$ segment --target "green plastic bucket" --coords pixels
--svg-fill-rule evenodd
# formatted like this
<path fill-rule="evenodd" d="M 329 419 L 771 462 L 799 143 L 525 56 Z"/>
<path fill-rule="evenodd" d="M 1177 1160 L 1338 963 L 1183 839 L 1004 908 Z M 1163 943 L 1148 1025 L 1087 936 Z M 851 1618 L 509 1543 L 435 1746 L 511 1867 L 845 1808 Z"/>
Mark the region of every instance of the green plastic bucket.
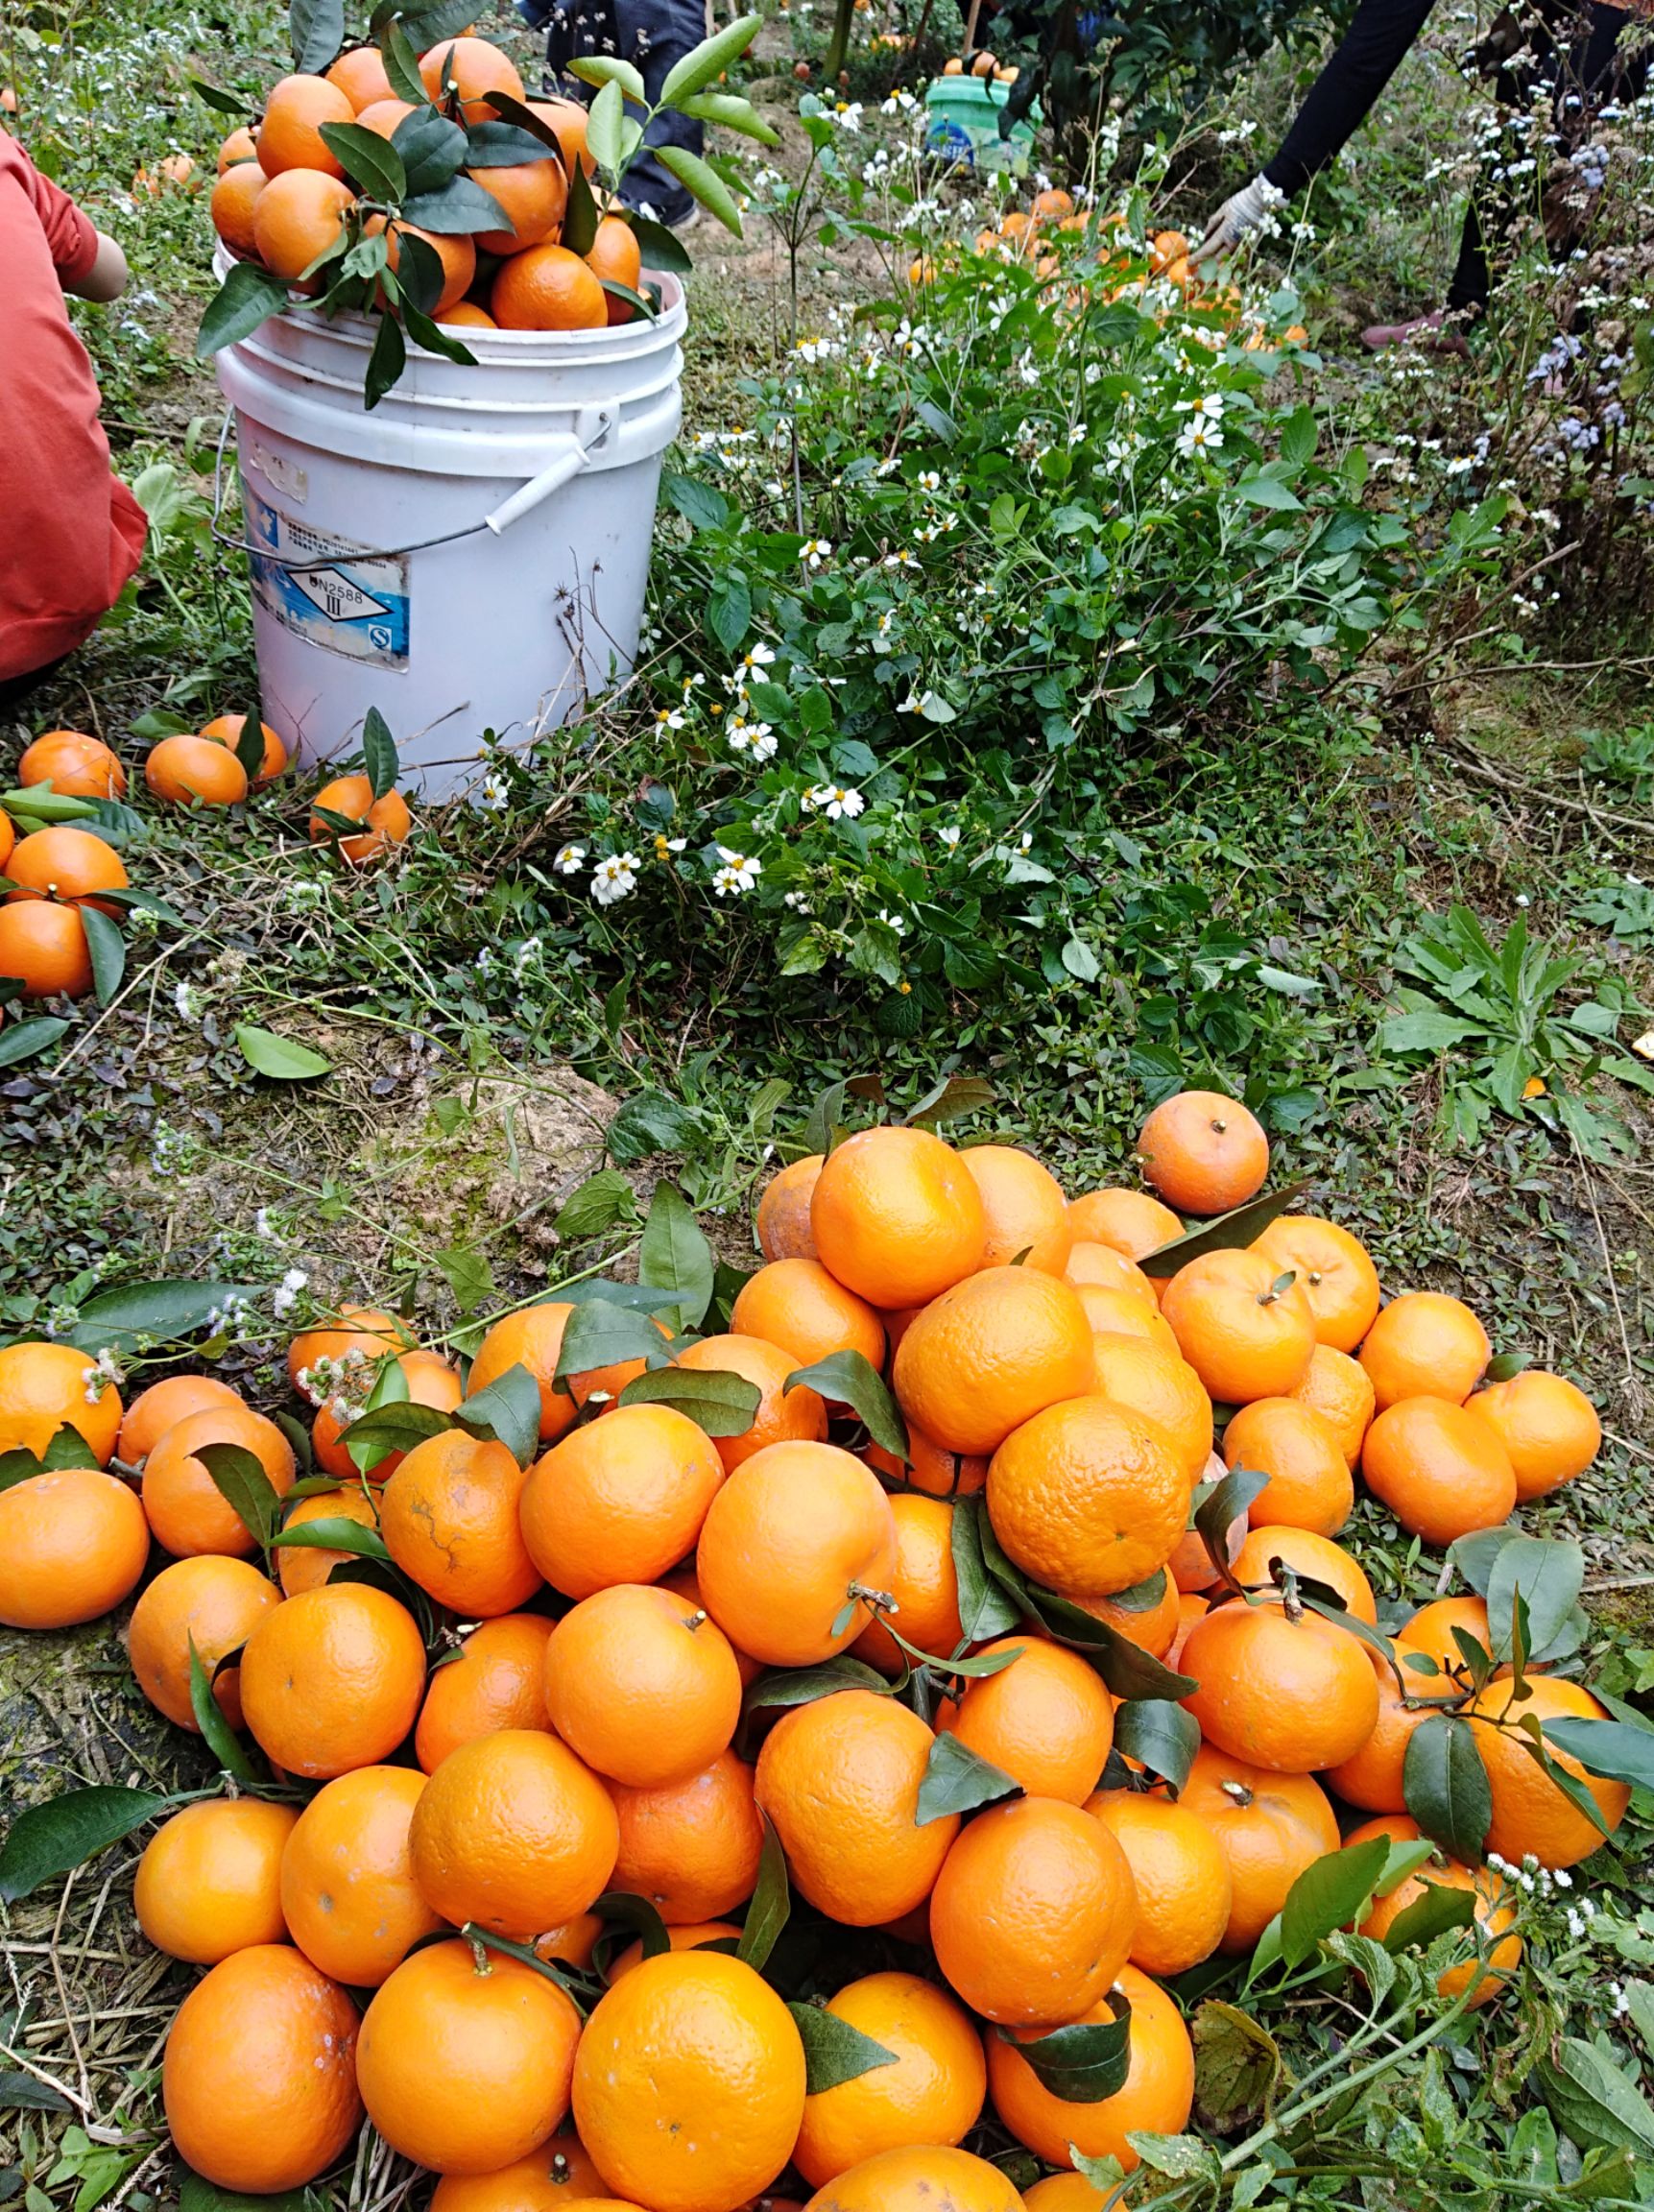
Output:
<path fill-rule="evenodd" d="M 925 96 L 927 114 L 926 146 L 931 152 L 951 156 L 985 170 L 1025 174 L 1037 128 L 1043 116 L 1037 101 L 1026 115 L 1012 124 L 1008 137 L 999 135 L 999 112 L 1009 100 L 1011 85 L 962 74 L 938 78 L 929 84 Z"/>

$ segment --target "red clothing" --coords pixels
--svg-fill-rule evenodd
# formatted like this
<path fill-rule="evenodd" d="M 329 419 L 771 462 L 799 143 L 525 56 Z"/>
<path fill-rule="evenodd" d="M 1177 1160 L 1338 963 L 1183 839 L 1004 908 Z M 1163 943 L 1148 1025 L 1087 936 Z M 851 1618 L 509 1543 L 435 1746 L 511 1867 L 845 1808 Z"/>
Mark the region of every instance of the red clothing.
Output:
<path fill-rule="evenodd" d="M 34 672 L 80 645 L 112 605 L 141 559 L 147 527 L 143 512 L 126 486 L 111 473 L 109 447 L 99 420 L 99 390 L 88 356 L 69 325 L 62 287 L 85 279 L 98 253 L 96 228 L 68 196 L 36 171 L 17 142 L 0 132 L 0 292 L 7 303 L 5 342 L 0 348 L 0 419 L 7 426 L 0 446 L 0 682 Z"/>

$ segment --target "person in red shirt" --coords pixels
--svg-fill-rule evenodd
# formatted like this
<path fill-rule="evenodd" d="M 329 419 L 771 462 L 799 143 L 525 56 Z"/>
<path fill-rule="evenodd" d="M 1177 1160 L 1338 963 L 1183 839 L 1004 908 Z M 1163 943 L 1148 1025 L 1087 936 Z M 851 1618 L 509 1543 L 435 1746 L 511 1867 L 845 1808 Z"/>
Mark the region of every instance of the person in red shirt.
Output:
<path fill-rule="evenodd" d="M 70 197 L 37 172 L 15 140 L 0 133 L 0 292 L 7 303 L 5 343 L 0 351 L 0 704 L 13 699 L 91 634 L 140 563 L 147 530 L 143 510 L 111 469 L 108 443 L 99 420 L 99 389 L 88 355 L 71 327 L 63 295 L 108 302 L 121 296 L 129 272 L 120 245 L 100 231 Z"/>

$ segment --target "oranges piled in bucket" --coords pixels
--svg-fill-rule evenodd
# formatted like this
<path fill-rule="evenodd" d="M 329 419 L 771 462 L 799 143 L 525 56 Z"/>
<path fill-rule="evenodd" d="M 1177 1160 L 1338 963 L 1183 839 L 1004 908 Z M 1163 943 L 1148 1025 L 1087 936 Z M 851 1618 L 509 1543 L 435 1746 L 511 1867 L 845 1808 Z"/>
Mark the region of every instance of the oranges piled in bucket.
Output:
<path fill-rule="evenodd" d="M 1427 1884 L 1473 1893 L 1473 1955 L 1442 1973 L 1443 2002 L 1497 2003 L 1522 1948 L 1498 1873 L 1432 1852 L 1409 1808 L 1408 1740 L 1451 1710 L 1486 1770 L 1489 1850 L 1568 1867 L 1624 1816 L 1628 1788 L 1555 1750 L 1565 1791 L 1509 1722 L 1602 1719 L 1591 1692 L 1507 1648 L 1480 1596 L 1445 1598 L 1381 1637 L 1373 1584 L 1340 1538 L 1361 1479 L 1401 1525 L 1433 1547 L 1489 1528 L 1587 1468 L 1601 1435 L 1591 1403 L 1564 1377 L 1500 1364 L 1468 1306 L 1427 1289 L 1384 1298 L 1371 1256 L 1341 1225 L 1262 1201 L 1269 1140 L 1238 1101 L 1186 1092 L 1154 1109 L 1136 1146 L 1143 1185 L 1067 1194 L 1031 1151 L 1002 1142 L 957 1148 L 922 1124 L 870 1126 L 779 1170 L 758 1199 L 759 1264 L 707 1334 L 711 1253 L 676 1192 L 644 1286 L 587 1285 L 498 1317 L 462 1371 L 387 1310 L 348 1308 L 294 1339 L 286 1361 L 309 1447 L 214 1375 L 169 1375 L 124 1405 L 106 1369 L 62 1344 L 0 1349 L 0 1446 L 54 1462 L 0 1492 L 0 1621 L 44 1629 L 97 1616 L 142 1585 L 128 1635 L 138 1688 L 239 1776 L 234 1793 L 183 1805 L 148 1841 L 133 1902 L 150 1940 L 204 1970 L 172 2025 L 161 2085 L 177 2152 L 224 2191 L 297 2190 L 346 2157 L 365 2116 L 391 2149 L 438 2176 L 435 2212 L 542 2212 L 566 2200 L 647 2212 L 738 2212 L 774 2188 L 823 2212 L 1078 2205 L 1076 2159 L 1139 2162 L 1133 2135 L 1183 2131 L 1192 2109 L 1194 2052 L 1170 1978 L 1259 1942 L 1304 1871 L 1345 1841 L 1385 1838 L 1412 1880 L 1356 1914 L 1379 1936 Z M 1020 2198 L 1003 2171 L 1007 2140 L 1054 2172 Z"/>

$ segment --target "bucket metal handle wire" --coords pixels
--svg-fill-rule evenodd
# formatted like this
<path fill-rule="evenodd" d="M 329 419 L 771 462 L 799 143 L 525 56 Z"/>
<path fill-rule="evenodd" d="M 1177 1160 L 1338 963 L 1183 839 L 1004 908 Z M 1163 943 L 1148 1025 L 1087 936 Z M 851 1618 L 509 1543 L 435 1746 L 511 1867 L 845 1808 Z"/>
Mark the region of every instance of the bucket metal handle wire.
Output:
<path fill-rule="evenodd" d="M 582 409 L 576 418 L 576 431 L 563 451 L 481 520 L 462 528 L 392 549 L 351 549 L 348 558 L 360 562 L 385 561 L 463 541 L 487 531 L 497 537 L 582 471 L 593 452 L 604 444 L 614 424 L 611 408 Z M 337 552 L 315 560 L 298 561 L 223 529 L 225 454 L 234 411 L 227 408 L 216 446 L 213 503 L 210 524 L 212 539 L 228 548 L 260 559 L 296 575 L 336 566 L 343 556 Z"/>

